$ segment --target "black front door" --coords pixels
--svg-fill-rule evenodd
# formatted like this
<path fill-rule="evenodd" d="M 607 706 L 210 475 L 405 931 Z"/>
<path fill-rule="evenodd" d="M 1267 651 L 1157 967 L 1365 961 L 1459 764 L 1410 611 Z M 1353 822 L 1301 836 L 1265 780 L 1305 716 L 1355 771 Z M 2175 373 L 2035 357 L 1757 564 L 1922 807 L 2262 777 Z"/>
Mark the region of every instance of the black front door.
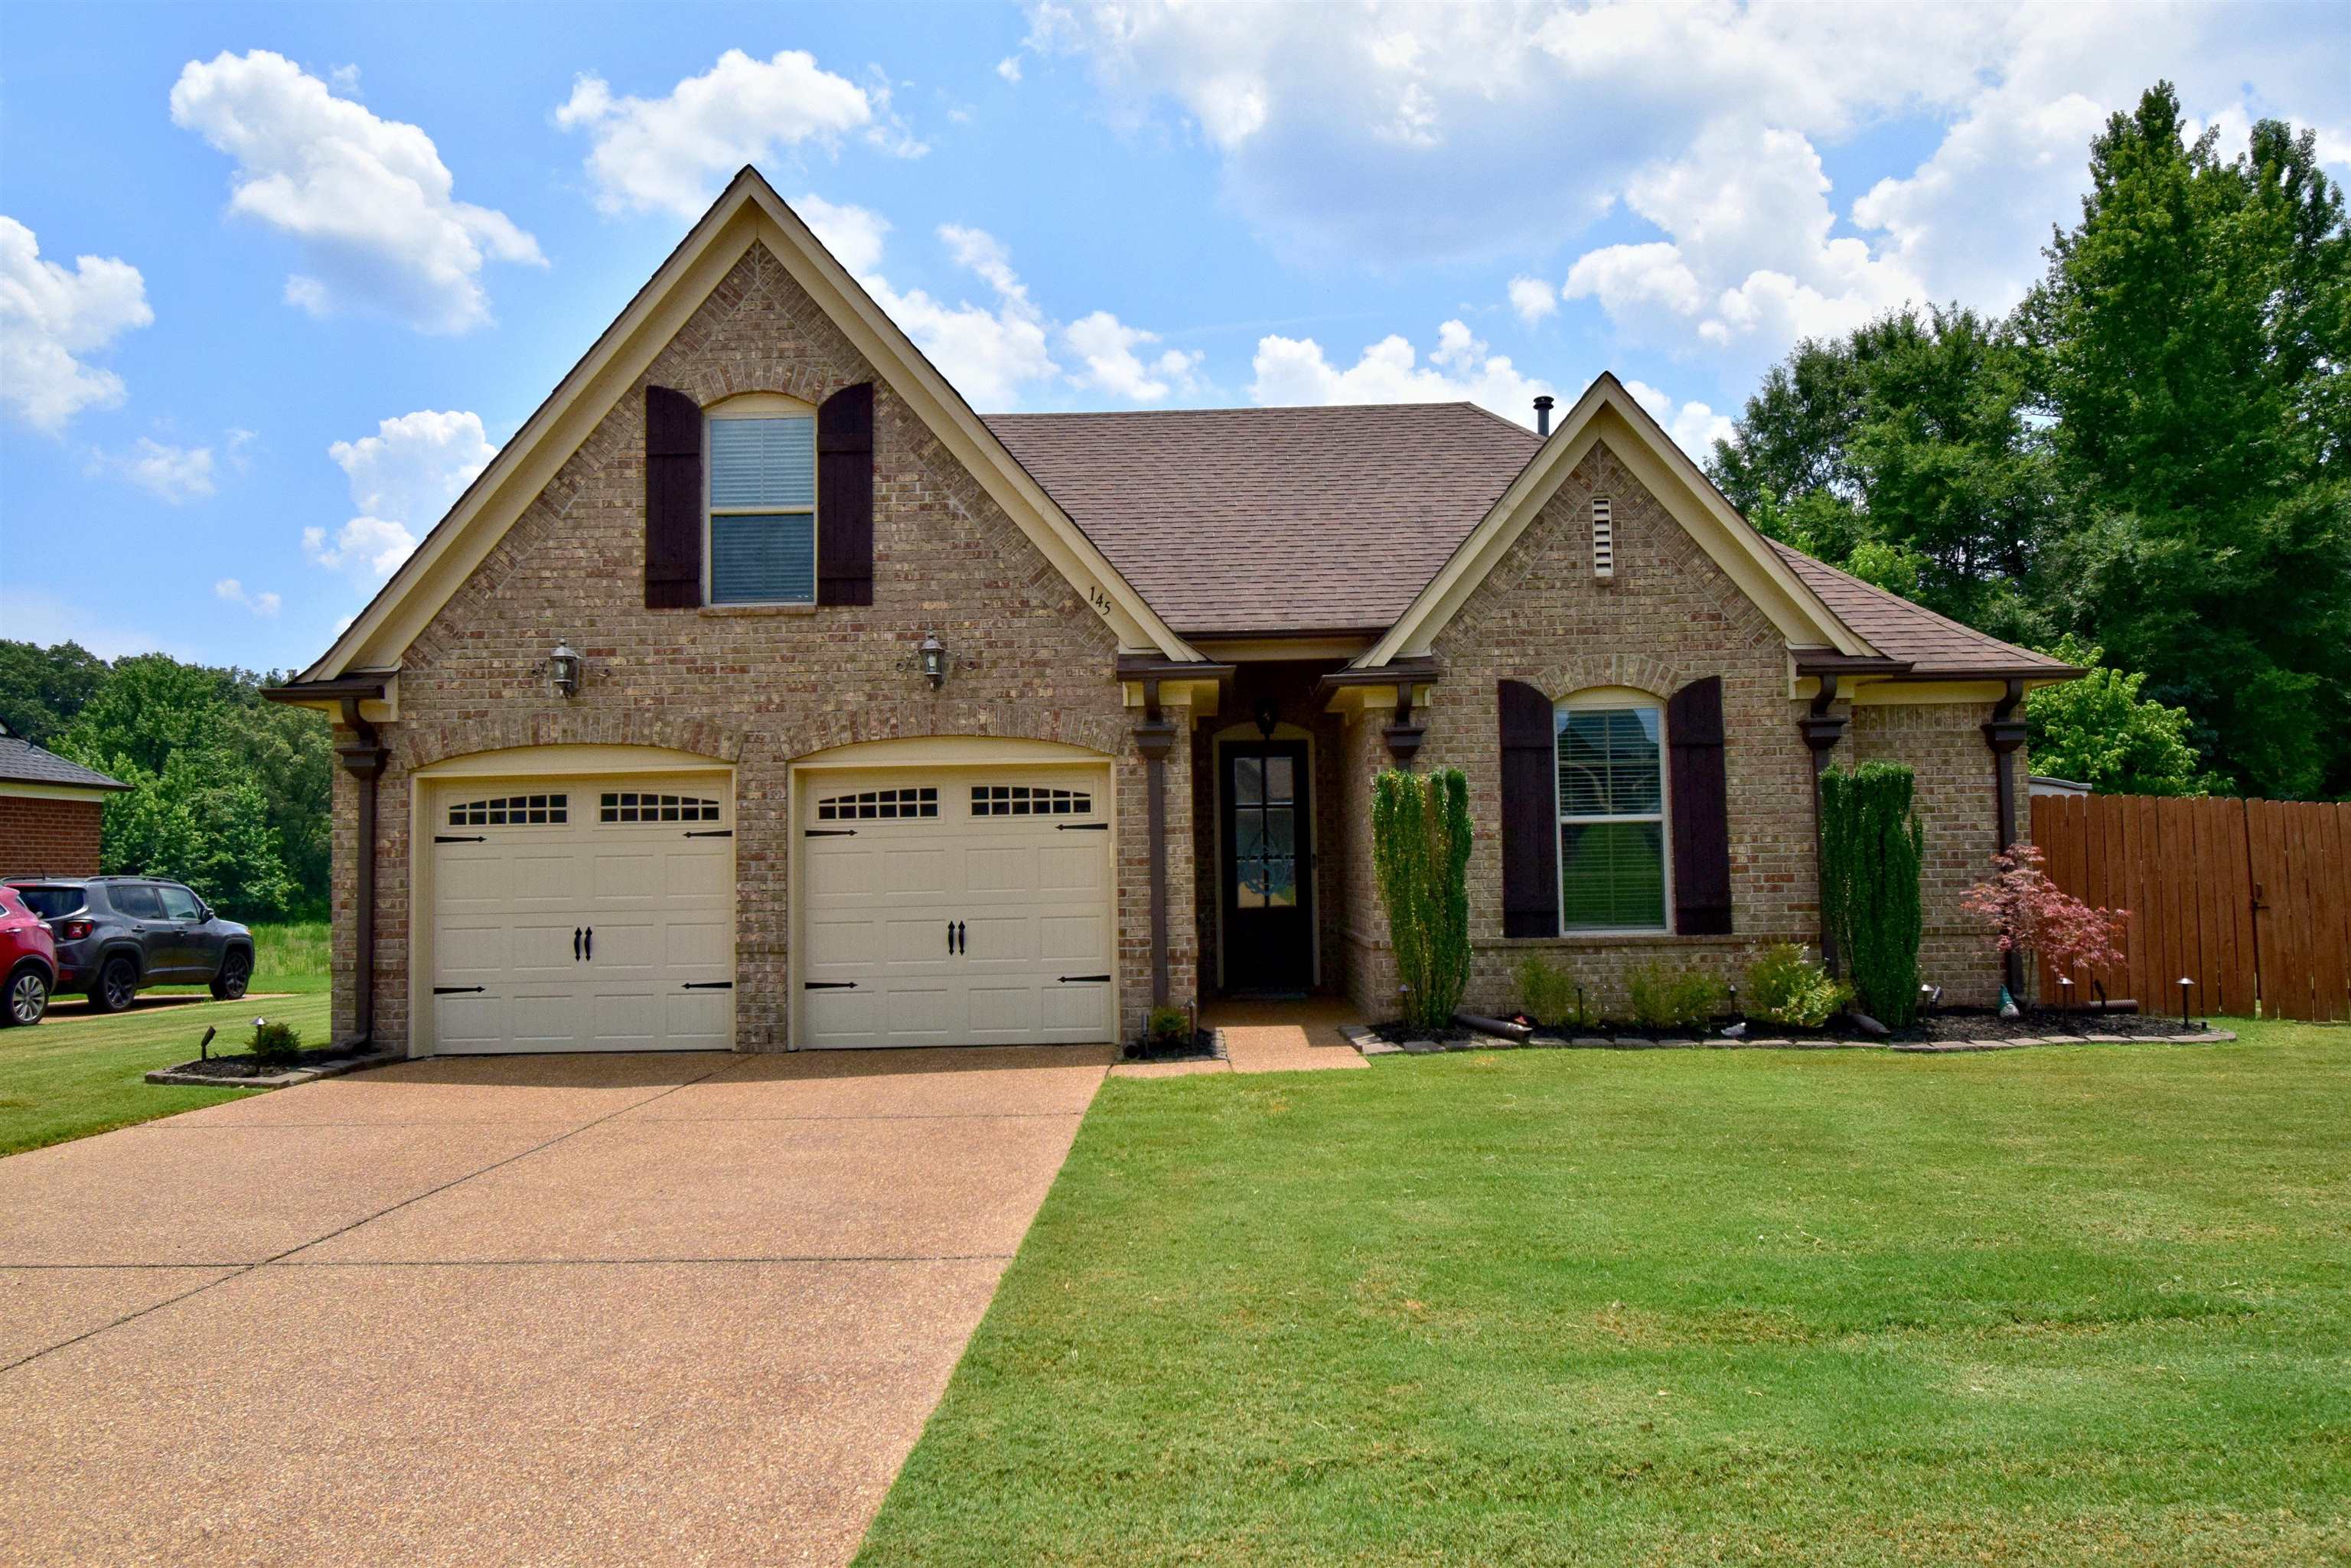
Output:
<path fill-rule="evenodd" d="M 1304 991 L 1311 986 L 1312 964 L 1308 772 L 1304 744 L 1276 741 L 1229 745 L 1224 749 L 1220 787 L 1222 822 L 1222 919 L 1225 985 L 1228 991 Z"/>

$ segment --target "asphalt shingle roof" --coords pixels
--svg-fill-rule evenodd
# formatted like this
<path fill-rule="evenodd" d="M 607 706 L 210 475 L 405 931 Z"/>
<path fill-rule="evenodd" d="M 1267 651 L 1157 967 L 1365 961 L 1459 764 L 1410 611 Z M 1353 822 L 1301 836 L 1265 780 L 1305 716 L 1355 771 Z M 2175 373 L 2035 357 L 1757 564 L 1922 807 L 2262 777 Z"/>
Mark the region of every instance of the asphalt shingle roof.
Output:
<path fill-rule="evenodd" d="M 1534 434 L 1468 403 L 992 415 L 985 422 L 1153 607 L 1181 634 L 1384 629 L 1398 618 L 1534 453 Z"/>
<path fill-rule="evenodd" d="M 993 415 L 985 423 L 1178 634 L 1383 631 L 1400 616 L 1532 456 L 1540 443 L 1532 432 L 1467 402 Z M 1912 661 L 1915 671 L 2064 671 L 2062 662 L 1999 642 L 1775 542 L 1772 547 L 1846 624 L 1885 655 Z"/>
<path fill-rule="evenodd" d="M 20 737 L 0 734 L 0 782 L 32 783 L 125 790 L 130 786 L 95 770 L 46 750 Z"/>

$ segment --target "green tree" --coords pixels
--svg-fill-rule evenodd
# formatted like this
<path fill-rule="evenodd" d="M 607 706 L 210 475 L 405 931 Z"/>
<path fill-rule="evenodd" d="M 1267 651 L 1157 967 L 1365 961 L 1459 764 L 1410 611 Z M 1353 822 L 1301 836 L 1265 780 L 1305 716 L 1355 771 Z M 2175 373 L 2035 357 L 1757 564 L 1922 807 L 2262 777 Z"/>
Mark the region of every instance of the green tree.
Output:
<path fill-rule="evenodd" d="M 2313 136 L 2269 120 L 2255 126 L 2243 156 L 2224 162 L 2214 131 L 2187 141 L 2176 92 L 2163 82 L 2095 140 L 2081 223 L 2053 236 L 2048 275 L 2017 311 L 2035 394 L 2075 523 L 2053 551 L 2043 597 L 2057 622 L 2105 647 L 2125 668 L 2146 672 L 2148 696 L 2188 710 L 2196 743 L 2239 786 L 2290 798 L 2351 790 L 2351 253 L 2340 190 L 2319 171 Z"/>
<path fill-rule="evenodd" d="M 1403 988 L 1402 1017 L 1413 1027 L 1432 1031 L 1447 1028 L 1467 988 L 1471 955 L 1466 871 L 1472 841 L 1466 779 L 1458 768 L 1447 768 L 1425 777 L 1395 769 L 1384 770 L 1374 780 L 1373 830 L 1375 878 L 1389 922 L 1391 946 Z"/>
<path fill-rule="evenodd" d="M 1916 775 L 1908 766 L 1872 760 L 1850 770 L 1833 767 L 1820 775 L 1823 921 L 1864 1009 L 1891 1028 L 1907 1026 L 1918 1007 L 1918 953 L 1923 936 L 1922 867 L 1924 830 L 1912 810 Z"/>
<path fill-rule="evenodd" d="M 2055 516 L 2048 450 L 2028 418 L 2026 361 L 2015 340 L 1972 311 L 1954 307 L 1893 312 L 1837 340 L 1808 340 L 1768 374 L 1709 465 L 1718 483 L 1764 532 L 1865 580 L 1952 616 L 2015 637 L 2043 630 L 2023 590 Z"/>
<path fill-rule="evenodd" d="M 69 642 L 47 647 L 0 638 L 0 720 L 15 735 L 45 747 L 74 718 L 107 675 L 108 664 L 77 643 Z"/>
<path fill-rule="evenodd" d="M 2096 792 L 2176 796 L 2207 794 L 2224 782 L 2205 770 L 2190 740 L 2188 712 L 2140 696 L 2147 675 L 2105 665 L 2104 650 L 2070 633 L 2044 652 L 2089 672 L 2080 680 L 2035 689 L 2025 699 L 2030 756 L 2035 771 L 2088 784 Z"/>

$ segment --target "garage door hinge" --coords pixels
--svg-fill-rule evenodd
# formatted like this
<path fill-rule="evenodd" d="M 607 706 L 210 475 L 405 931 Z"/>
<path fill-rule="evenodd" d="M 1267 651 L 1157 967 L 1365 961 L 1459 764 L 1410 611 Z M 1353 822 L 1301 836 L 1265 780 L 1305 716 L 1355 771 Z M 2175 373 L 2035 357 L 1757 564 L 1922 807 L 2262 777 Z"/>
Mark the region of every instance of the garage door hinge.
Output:
<path fill-rule="evenodd" d="M 481 993 L 486 990 L 485 987 L 477 985 L 466 987 L 451 987 L 436 986 L 433 988 L 433 994 L 436 996 L 457 994 Z"/>
<path fill-rule="evenodd" d="M 855 982 L 803 982 L 803 990 L 858 988 Z"/>
<path fill-rule="evenodd" d="M 683 989 L 732 989 L 734 983 L 730 982 L 688 982 L 681 984 Z"/>
<path fill-rule="evenodd" d="M 818 829 L 814 830 L 804 830 L 804 836 L 809 838 L 840 836 L 855 836 L 856 830 L 836 829 Z"/>
<path fill-rule="evenodd" d="M 435 835 L 433 841 L 437 844 L 465 842 L 486 842 L 486 836 L 477 835 L 469 836 L 456 835 Z"/>
<path fill-rule="evenodd" d="M 717 830 L 716 831 L 688 831 L 682 835 L 688 838 L 727 838 L 733 836 L 733 830 Z"/>
<path fill-rule="evenodd" d="M 1067 976 L 1057 977 L 1061 983 L 1103 982 L 1107 982 L 1113 977 L 1108 974 L 1096 974 L 1092 975 Z"/>
<path fill-rule="evenodd" d="M 1058 831 L 1107 831 L 1109 827 L 1108 822 L 1097 822 L 1093 823 L 1065 823 L 1057 825 Z"/>

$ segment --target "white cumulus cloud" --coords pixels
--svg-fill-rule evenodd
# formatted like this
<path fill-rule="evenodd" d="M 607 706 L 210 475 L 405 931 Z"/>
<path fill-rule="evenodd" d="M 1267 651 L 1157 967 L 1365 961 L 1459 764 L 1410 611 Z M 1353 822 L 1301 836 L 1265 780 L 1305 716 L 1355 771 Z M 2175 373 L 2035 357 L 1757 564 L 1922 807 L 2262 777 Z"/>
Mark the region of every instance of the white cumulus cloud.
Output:
<path fill-rule="evenodd" d="M 0 403 L 34 428 L 57 434 L 83 409 L 117 406 L 127 394 L 120 376 L 83 358 L 109 347 L 122 332 L 152 324 L 153 319 L 139 268 L 117 258 L 79 256 L 72 271 L 40 256 L 36 233 L 13 218 L 0 216 Z"/>
<path fill-rule="evenodd" d="M 304 529 L 304 550 L 315 563 L 367 580 L 389 576 L 496 454 L 476 413 L 425 410 L 381 421 L 376 434 L 330 444 L 328 455 L 346 474 L 356 515 L 331 532 L 319 526 Z"/>
<path fill-rule="evenodd" d="M 169 504 L 179 505 L 192 499 L 208 497 L 215 494 L 215 455 L 210 446 L 185 447 L 161 443 L 142 435 L 127 450 L 113 452 L 92 450 L 89 470 L 113 474 L 145 489 Z"/>
<path fill-rule="evenodd" d="M 235 160 L 229 209 L 297 238 L 307 270 L 288 277 L 286 301 L 316 316 L 352 308 L 381 311 L 426 332 L 462 332 L 491 319 L 481 275 L 489 260 L 545 266 L 537 242 L 501 212 L 454 199 L 454 179 L 429 135 L 415 125 L 380 118 L 277 54 L 257 50 L 185 65 L 169 97 L 172 121 Z"/>
<path fill-rule="evenodd" d="M 707 72 L 682 79 L 666 94 L 656 98 L 616 97 L 601 77 L 580 75 L 569 99 L 554 111 L 555 124 L 590 136 L 587 169 L 596 186 L 598 206 L 608 213 L 663 211 L 696 217 L 737 168 L 810 145 L 829 151 L 853 131 L 886 152 L 910 157 L 926 151 L 889 111 L 887 83 L 878 79 L 863 87 L 820 66 L 806 50 L 782 50 L 764 61 L 730 47 Z"/>
<path fill-rule="evenodd" d="M 282 606 L 281 595 L 273 591 L 249 592 L 238 579 L 227 578 L 214 582 L 214 594 L 220 600 L 246 609 L 257 616 L 271 617 L 277 615 Z"/>
<path fill-rule="evenodd" d="M 1532 327 L 1559 309 L 1560 291 L 1543 279 L 1520 275 L 1510 279 L 1508 287 L 1508 296 L 1513 310 L 1526 325 Z"/>
<path fill-rule="evenodd" d="M 1167 349 L 1146 357 L 1136 350 L 1160 342 L 1158 334 L 1125 325 L 1108 310 L 1097 310 L 1070 324 L 1064 330 L 1065 340 L 1085 368 L 1076 378 L 1079 382 L 1137 402 L 1159 402 L 1176 390 L 1189 391 L 1196 387 L 1196 370 L 1202 357 L 1199 352 Z"/>
<path fill-rule="evenodd" d="M 1717 414 L 1708 403 L 1696 401 L 1677 403 L 1672 396 L 1640 381 L 1627 381 L 1625 389 L 1666 428 L 1677 444 L 1696 462 L 1704 463 L 1710 455 L 1714 442 L 1730 437 L 1734 422 L 1728 416 Z"/>
<path fill-rule="evenodd" d="M 1458 319 L 1441 323 L 1437 344 L 1423 364 L 1409 340 L 1395 334 L 1365 348 L 1353 366 L 1333 366 L 1318 341 L 1270 335 L 1260 338 L 1253 361 L 1252 400 L 1262 405 L 1471 402 L 1522 424 L 1532 424 L 1532 398 L 1556 391 L 1548 382 L 1519 372 L 1509 357 L 1497 355 Z"/>
<path fill-rule="evenodd" d="M 1017 55 L 1004 57 L 998 61 L 995 68 L 997 75 L 1008 83 L 1017 84 L 1021 81 L 1023 73 L 1020 58 Z"/>

